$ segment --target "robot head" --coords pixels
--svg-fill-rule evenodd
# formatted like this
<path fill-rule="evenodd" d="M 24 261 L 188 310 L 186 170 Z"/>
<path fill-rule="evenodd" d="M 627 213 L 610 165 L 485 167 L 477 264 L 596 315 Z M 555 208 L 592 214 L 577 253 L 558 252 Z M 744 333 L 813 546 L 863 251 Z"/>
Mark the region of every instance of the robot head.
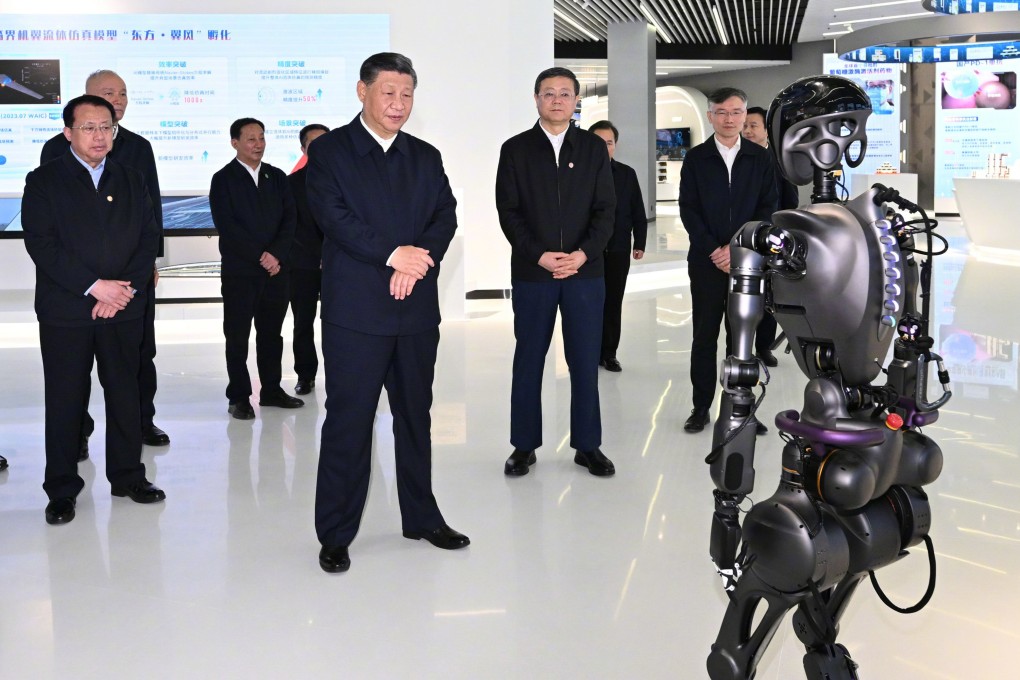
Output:
<path fill-rule="evenodd" d="M 857 167 L 863 160 L 867 146 L 866 121 L 872 110 L 871 99 L 861 87 L 849 79 L 830 75 L 818 75 L 800 79 L 782 90 L 771 104 L 767 118 L 768 138 L 784 176 L 794 184 L 803 185 L 813 182 L 815 168 L 827 171 L 839 168 L 843 160 L 851 167 Z M 851 145 L 860 141 L 860 153 L 853 157 L 849 152 Z"/>

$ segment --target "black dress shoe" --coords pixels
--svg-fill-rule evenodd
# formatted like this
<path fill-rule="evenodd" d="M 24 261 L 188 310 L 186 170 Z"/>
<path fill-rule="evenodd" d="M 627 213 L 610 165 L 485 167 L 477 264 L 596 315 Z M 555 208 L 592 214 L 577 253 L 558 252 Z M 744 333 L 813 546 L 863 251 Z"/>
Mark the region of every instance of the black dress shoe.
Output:
<path fill-rule="evenodd" d="M 611 358 L 606 358 L 600 361 L 600 365 L 608 371 L 613 372 L 622 372 L 622 367 L 620 363 L 616 357 L 609 357 Z"/>
<path fill-rule="evenodd" d="M 768 433 L 768 427 L 763 423 L 755 418 L 756 434 L 757 436 L 761 436 Z"/>
<path fill-rule="evenodd" d="M 165 446 L 170 444 L 170 437 L 163 431 L 154 425 L 150 425 L 142 427 L 142 440 L 145 445 L 152 446 Z"/>
<path fill-rule="evenodd" d="M 684 425 L 684 431 L 690 433 L 697 433 L 703 431 L 705 427 L 709 422 L 710 418 L 709 413 L 707 408 L 694 408 Z"/>
<path fill-rule="evenodd" d="M 88 443 L 89 437 L 86 435 L 82 435 L 82 438 L 78 456 L 77 461 L 80 462 L 87 460 L 89 457 L 89 447 Z"/>
<path fill-rule="evenodd" d="M 323 571 L 330 573 L 339 573 L 347 571 L 351 564 L 349 555 L 348 546 L 338 545 L 340 546 L 323 546 L 319 554 L 319 564 Z"/>
<path fill-rule="evenodd" d="M 132 501 L 142 504 L 149 504 L 159 502 L 165 500 L 165 493 L 160 489 L 144 479 L 125 485 L 113 486 L 111 490 L 112 495 L 118 497 L 129 497 Z"/>
<path fill-rule="evenodd" d="M 275 395 L 260 399 L 259 406 L 265 406 L 276 407 L 288 409 L 294 409 L 304 406 L 304 401 L 281 392 Z"/>
<path fill-rule="evenodd" d="M 253 408 L 249 402 L 247 400 L 229 404 L 228 412 L 233 418 L 241 420 L 250 420 L 255 418 L 255 414 Z"/>
<path fill-rule="evenodd" d="M 296 384 L 295 389 L 295 393 L 299 395 L 306 395 L 311 393 L 315 385 L 315 380 L 303 380 L 299 379 Z"/>
<path fill-rule="evenodd" d="M 8 467 L 8 462 L 6 458 L 2 456 L 0 456 L 0 471 L 6 470 Z"/>
<path fill-rule="evenodd" d="M 615 474 L 615 465 L 597 448 L 591 451 L 577 451 L 574 458 L 574 462 L 579 465 L 586 467 L 592 475 L 602 477 L 611 476 Z"/>
<path fill-rule="evenodd" d="M 76 502 L 74 498 L 67 497 L 51 500 L 46 507 L 45 512 L 45 518 L 47 523 L 53 525 L 65 524 L 71 522 L 75 517 L 75 508 Z"/>
<path fill-rule="evenodd" d="M 444 524 L 438 528 L 431 531 L 423 532 L 419 532 L 403 531 L 403 537 L 415 540 L 424 539 L 433 545 L 444 550 L 454 550 L 466 547 L 470 544 L 470 539 L 466 536 L 454 530 L 446 524 Z"/>
<path fill-rule="evenodd" d="M 504 471 L 505 475 L 516 477 L 528 474 L 531 465 L 537 463 L 537 458 L 533 449 L 527 451 L 515 448 L 513 452 L 506 461 Z"/>
<path fill-rule="evenodd" d="M 757 355 L 761 360 L 767 367 L 778 367 L 778 361 L 776 357 L 772 351 L 768 350 L 763 350 L 765 351 L 757 352 Z"/>

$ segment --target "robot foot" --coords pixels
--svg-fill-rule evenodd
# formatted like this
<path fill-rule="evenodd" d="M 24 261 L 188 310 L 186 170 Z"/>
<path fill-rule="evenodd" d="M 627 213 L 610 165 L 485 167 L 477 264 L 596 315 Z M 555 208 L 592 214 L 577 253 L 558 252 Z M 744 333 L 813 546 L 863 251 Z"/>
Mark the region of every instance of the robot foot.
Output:
<path fill-rule="evenodd" d="M 851 659 L 848 651 L 842 644 L 835 644 L 820 647 L 808 652 L 802 659 L 807 680 L 860 680 L 857 671 L 858 665 Z"/>

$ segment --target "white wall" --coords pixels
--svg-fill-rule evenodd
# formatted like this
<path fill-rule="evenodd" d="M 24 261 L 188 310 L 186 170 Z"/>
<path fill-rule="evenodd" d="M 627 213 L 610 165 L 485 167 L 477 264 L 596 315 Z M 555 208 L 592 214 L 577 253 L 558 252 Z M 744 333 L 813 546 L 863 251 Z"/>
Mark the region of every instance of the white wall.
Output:
<path fill-rule="evenodd" d="M 412 58 L 420 80 L 414 110 L 405 130 L 435 145 L 442 152 L 451 184 L 464 196 L 457 210 L 464 244 L 464 290 L 508 288 L 510 283 L 510 250 L 500 230 L 494 203 L 494 182 L 499 149 L 505 139 L 533 125 L 537 117 L 532 96 L 535 76 L 542 70 L 553 65 L 553 25 L 552 0 L 511 0 L 488 2 L 473 0 L 346 0 L 333 4 L 318 0 L 292 0 L 286 6 L 289 13 L 389 13 L 391 22 L 391 49 Z M 1 0 L 5 11 L 52 13 L 269 13 L 273 7 L 244 0 L 98 0 L 85 4 L 70 0 L 52 0 L 44 5 L 11 7 L 8 0 Z M 20 241 L 0 244 L 0 263 L 14 259 L 19 270 L 24 264 Z M 0 279 L 0 287 L 7 286 L 9 276 Z M 334 126 L 348 121 L 323 121 Z"/>

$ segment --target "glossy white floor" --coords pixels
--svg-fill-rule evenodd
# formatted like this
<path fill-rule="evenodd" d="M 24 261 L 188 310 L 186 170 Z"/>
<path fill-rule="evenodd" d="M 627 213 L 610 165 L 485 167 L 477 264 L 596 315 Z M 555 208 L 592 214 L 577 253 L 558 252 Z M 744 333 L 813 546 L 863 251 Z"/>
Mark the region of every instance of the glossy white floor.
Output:
<path fill-rule="evenodd" d="M 660 264 L 636 275 L 626 302 L 621 374 L 600 373 L 605 452 L 617 463 L 617 476 L 598 480 L 573 463 L 567 447 L 569 383 L 560 346 L 549 354 L 545 394 L 545 442 L 531 475 L 505 479 L 512 338 L 510 302 L 473 303 L 469 320 L 443 322 L 434 411 L 434 486 L 448 523 L 472 537 L 471 547 L 451 554 L 401 537 L 394 485 L 389 410 L 381 406 L 371 494 L 348 574 L 326 575 L 317 566 L 312 517 L 319 427 L 324 414 L 324 386 L 296 412 L 264 409 L 254 422 L 232 421 L 226 413 L 222 340 L 215 308 L 159 311 L 159 383 L 157 423 L 171 435 L 172 446 L 144 451 L 149 477 L 169 494 L 166 503 L 147 507 L 111 497 L 104 477 L 102 407 L 97 385 L 92 403 L 99 423 L 90 460 L 80 466 L 87 483 L 71 525 L 52 527 L 44 523 L 42 382 L 34 322 L 8 322 L 0 335 L 0 451 L 12 464 L 0 480 L 0 678 L 521 678 L 700 678 L 727 601 L 707 555 L 713 489 L 704 460 L 712 434 L 685 435 L 681 428 L 689 410 L 690 303 L 683 266 Z M 905 617 L 888 610 L 864 583 L 845 617 L 841 636 L 869 680 L 1016 677 L 1015 647 L 1020 641 L 1020 482 L 1016 303 L 1020 268 L 967 261 L 961 256 L 943 258 L 935 277 L 938 345 L 953 358 L 955 395 L 937 423 L 926 430 L 945 451 L 945 470 L 930 491 L 939 572 L 935 597 L 923 612 Z M 918 600 L 928 579 L 924 548 L 879 573 L 883 587 L 901 605 Z M 785 680 L 801 677 L 801 649 L 786 619 L 762 662 L 758 678 Z M 780 358 L 763 409 L 800 408 L 803 378 L 790 358 Z M 758 501 L 770 495 L 778 478 L 780 442 L 773 429 L 757 447 Z M 682 235 L 660 218 L 659 249 L 668 252 Z"/>

